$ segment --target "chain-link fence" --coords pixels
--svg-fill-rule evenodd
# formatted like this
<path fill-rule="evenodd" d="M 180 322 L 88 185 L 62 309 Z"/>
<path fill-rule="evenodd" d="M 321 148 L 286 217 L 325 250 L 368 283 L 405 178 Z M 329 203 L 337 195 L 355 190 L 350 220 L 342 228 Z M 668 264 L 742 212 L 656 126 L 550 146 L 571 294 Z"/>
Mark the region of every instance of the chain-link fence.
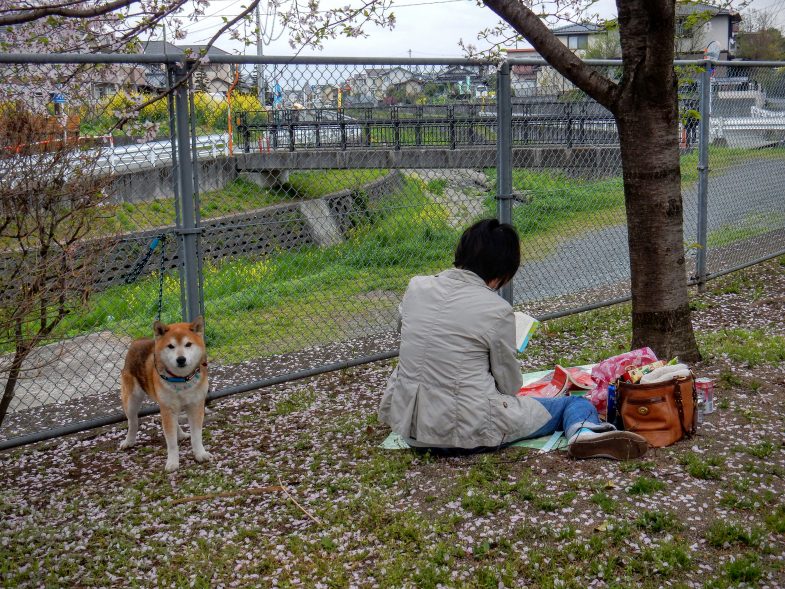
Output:
<path fill-rule="evenodd" d="M 167 322 L 204 315 L 214 397 L 354 363 L 395 355 L 397 306 L 410 277 L 449 267 L 460 231 L 479 218 L 507 214 L 520 232 L 524 255 L 511 292 L 514 304 L 542 317 L 565 313 L 629 295 L 629 268 L 620 155 L 614 118 L 540 61 L 520 60 L 504 65 L 462 60 L 337 60 L 221 57 L 199 64 L 175 57 L 113 57 L 0 56 L 4 84 L 0 104 L 4 129 L 0 164 L 6 172 L 0 186 L 3 195 L 43 211 L 35 221 L 14 218 L 1 238 L 4 285 L 32 267 L 37 278 L 3 290 L 0 343 L 0 385 L 15 390 L 0 430 L 0 447 L 119 419 L 118 377 L 129 341 L 150 335 L 158 314 Z M 680 63 L 681 148 L 686 242 L 696 282 L 785 250 L 785 68 L 771 65 Z M 67 221 L 56 222 L 64 193 L 72 194 Z M 603 73 L 617 76 L 618 64 L 602 63 Z"/>

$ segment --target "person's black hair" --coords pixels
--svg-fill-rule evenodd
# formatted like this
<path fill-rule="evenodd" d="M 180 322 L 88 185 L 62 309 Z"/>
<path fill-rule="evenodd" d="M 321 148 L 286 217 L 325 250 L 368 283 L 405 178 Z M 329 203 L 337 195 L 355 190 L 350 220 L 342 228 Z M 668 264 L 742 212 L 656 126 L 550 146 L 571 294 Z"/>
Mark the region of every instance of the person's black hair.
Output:
<path fill-rule="evenodd" d="M 497 219 L 486 219 L 477 222 L 464 231 L 456 248 L 454 262 L 455 267 L 472 271 L 488 283 L 496 279 L 500 280 L 500 286 L 512 280 L 520 264 L 520 244 L 517 232 L 512 225 L 500 223 Z"/>

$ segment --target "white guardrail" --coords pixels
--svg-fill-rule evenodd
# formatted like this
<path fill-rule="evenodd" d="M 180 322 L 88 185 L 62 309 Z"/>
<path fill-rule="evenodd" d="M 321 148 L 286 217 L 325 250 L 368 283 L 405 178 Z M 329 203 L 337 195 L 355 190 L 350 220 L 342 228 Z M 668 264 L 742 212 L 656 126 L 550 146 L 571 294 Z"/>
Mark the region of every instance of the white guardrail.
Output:
<path fill-rule="evenodd" d="M 112 173 L 135 170 L 173 163 L 173 146 L 170 140 L 157 141 L 121 146 L 115 146 L 110 139 L 109 146 L 101 148 L 97 167 Z M 229 134 L 214 134 L 196 137 L 196 145 L 197 157 L 212 158 L 229 155 Z"/>
<path fill-rule="evenodd" d="M 724 139 L 730 143 L 754 143 L 759 144 L 785 141 L 785 111 L 770 111 L 752 106 L 750 117 L 724 117 L 712 116 L 710 120 L 710 140 Z M 782 132 L 782 134 L 776 133 L 772 137 L 772 132 Z"/>

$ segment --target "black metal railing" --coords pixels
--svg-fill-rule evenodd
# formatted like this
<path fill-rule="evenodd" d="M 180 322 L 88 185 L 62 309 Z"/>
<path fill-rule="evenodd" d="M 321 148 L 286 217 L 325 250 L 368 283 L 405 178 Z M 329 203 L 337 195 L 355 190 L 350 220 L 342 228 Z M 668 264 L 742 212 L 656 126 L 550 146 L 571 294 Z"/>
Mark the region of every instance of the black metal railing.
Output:
<path fill-rule="evenodd" d="M 497 116 L 495 103 L 429 105 L 300 109 L 279 109 L 267 111 L 243 111 L 238 113 L 236 123 L 238 146 L 245 152 L 285 149 L 291 150 L 329 148 L 335 149 L 370 148 L 396 149 L 437 147 L 452 149 L 495 145 L 497 140 Z M 614 144 L 618 142 L 616 124 L 611 114 L 589 103 L 570 102 L 564 103 L 516 104 L 513 109 L 512 136 L 515 144 L 558 144 L 570 147 L 576 144 Z"/>

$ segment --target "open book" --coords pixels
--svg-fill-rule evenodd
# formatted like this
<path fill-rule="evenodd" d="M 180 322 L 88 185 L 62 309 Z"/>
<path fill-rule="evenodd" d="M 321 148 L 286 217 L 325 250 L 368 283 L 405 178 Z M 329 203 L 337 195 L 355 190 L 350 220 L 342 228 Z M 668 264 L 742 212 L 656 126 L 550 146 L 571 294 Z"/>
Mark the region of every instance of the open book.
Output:
<path fill-rule="evenodd" d="M 518 396 L 555 397 L 566 395 L 572 390 L 584 392 L 594 389 L 598 385 L 591 379 L 591 373 L 579 367 L 566 368 L 556 364 L 554 371 L 549 372 L 539 379 L 524 385 L 519 391 Z"/>
<path fill-rule="evenodd" d="M 516 312 L 514 313 L 516 324 L 516 349 L 518 353 L 524 352 L 529 342 L 531 336 L 537 328 L 540 323 L 536 319 L 522 312 Z"/>

